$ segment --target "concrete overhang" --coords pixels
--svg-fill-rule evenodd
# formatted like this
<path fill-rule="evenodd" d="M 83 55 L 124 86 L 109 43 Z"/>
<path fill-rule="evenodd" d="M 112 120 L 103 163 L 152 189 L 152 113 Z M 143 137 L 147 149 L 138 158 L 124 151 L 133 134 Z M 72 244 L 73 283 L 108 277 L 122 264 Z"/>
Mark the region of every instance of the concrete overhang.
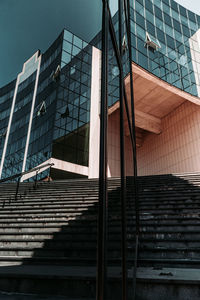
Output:
<path fill-rule="evenodd" d="M 140 67 L 134 63 L 132 63 L 133 77 L 134 92 L 135 114 L 135 119 L 136 127 L 140 129 L 145 131 L 150 132 L 157 134 L 161 133 L 162 129 L 162 118 L 164 117 L 173 111 L 179 106 L 186 101 L 189 101 L 197 105 L 200 105 L 200 98 L 191 95 L 175 87 L 160 79 L 154 75 Z M 131 111 L 130 82 L 130 74 L 125 79 L 125 84 L 129 107 L 129 111 Z M 119 109 L 119 101 L 109 108 L 109 115 L 117 109 Z M 128 132 L 126 126 L 127 128 L 127 120 L 125 120 L 125 132 Z"/>

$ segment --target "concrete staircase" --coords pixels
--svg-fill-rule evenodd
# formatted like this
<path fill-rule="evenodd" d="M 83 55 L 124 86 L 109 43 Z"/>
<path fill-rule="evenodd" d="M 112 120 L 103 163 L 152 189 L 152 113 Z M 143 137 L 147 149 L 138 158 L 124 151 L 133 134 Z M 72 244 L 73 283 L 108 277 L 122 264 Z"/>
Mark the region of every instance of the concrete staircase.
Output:
<path fill-rule="evenodd" d="M 143 177 L 139 178 L 140 215 L 141 233 L 140 237 L 139 258 L 139 266 L 170 267 L 189 267 L 200 268 L 200 240 L 199 242 L 200 233 L 200 175 L 196 174 L 190 175 L 185 174 L 176 176 L 168 175 Z"/>
<path fill-rule="evenodd" d="M 0 185 L 0 290 L 12 292 L 39 294 L 62 295 L 70 299 L 80 298 L 95 299 L 96 254 L 97 248 L 98 180 L 70 180 L 66 181 L 40 182 L 35 190 L 32 183 L 21 183 L 18 198 L 14 201 L 16 184 L 10 183 Z M 138 178 L 141 232 L 140 237 L 137 281 L 138 281 L 137 300 L 160 299 L 198 299 L 200 277 L 198 271 L 200 264 L 200 192 L 200 174 L 183 174 L 181 175 L 166 175 L 143 177 Z M 113 179 L 109 181 L 108 230 L 108 299 L 120 299 L 121 288 L 120 281 L 121 246 L 120 241 L 121 226 L 120 207 L 120 179 Z M 132 270 L 135 247 L 135 220 L 132 178 L 127 178 L 127 252 L 128 258 L 129 296 L 131 300 L 131 290 Z M 186 285 L 188 298 L 184 298 L 185 292 Z M 169 298 L 169 286 L 171 286 L 171 295 Z"/>

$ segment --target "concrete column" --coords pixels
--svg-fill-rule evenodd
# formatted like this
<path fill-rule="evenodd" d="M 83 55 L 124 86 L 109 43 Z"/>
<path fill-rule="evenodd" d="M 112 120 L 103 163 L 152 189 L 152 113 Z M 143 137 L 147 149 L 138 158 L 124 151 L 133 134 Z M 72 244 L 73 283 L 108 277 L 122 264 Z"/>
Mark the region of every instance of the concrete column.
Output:
<path fill-rule="evenodd" d="M 91 94 L 90 117 L 90 124 L 89 147 L 89 172 L 88 177 L 91 178 L 98 178 L 99 176 L 99 156 L 100 134 L 100 119 L 99 115 L 100 111 L 100 100 L 101 78 L 101 51 L 93 46 L 92 52 L 92 56 L 91 89 Z"/>

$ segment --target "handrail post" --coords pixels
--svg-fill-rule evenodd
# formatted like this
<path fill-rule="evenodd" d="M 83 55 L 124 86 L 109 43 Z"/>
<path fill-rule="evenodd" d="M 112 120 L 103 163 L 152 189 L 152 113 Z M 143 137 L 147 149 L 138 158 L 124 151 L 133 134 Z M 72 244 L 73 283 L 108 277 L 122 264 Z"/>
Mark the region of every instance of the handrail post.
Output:
<path fill-rule="evenodd" d="M 17 200 L 18 190 L 19 192 L 19 187 L 21 176 L 20 176 L 17 181 L 17 184 L 15 196 L 15 202 Z"/>
<path fill-rule="evenodd" d="M 103 4 L 102 19 L 102 56 L 101 79 L 101 103 L 100 126 L 100 142 L 99 165 L 99 197 L 98 220 L 97 253 L 97 271 L 96 294 L 96 300 L 105 300 L 106 296 L 106 288 L 107 266 L 106 256 L 107 252 L 107 121 L 108 115 L 107 111 L 108 101 L 108 0 L 102 0 Z"/>
<path fill-rule="evenodd" d="M 51 175 L 50 177 L 51 173 L 51 167 L 50 165 L 49 171 L 48 182 L 52 181 L 51 180 Z"/>
<path fill-rule="evenodd" d="M 131 40 L 130 9 L 130 1 L 128 0 L 124 0 L 125 15 L 125 19 L 127 34 L 128 45 L 129 57 L 129 62 L 130 80 L 130 84 L 131 104 L 132 126 L 133 144 L 133 153 L 134 175 L 133 180 L 134 190 L 135 202 L 136 230 L 135 251 L 134 263 L 133 276 L 133 300 L 136 299 L 136 286 L 137 264 L 138 258 L 139 236 L 140 229 L 139 218 L 139 197 L 138 190 L 137 169 L 137 162 L 136 143 L 135 122 L 135 117 L 134 96 L 133 80 L 132 67 L 132 57 Z"/>
<path fill-rule="evenodd" d="M 36 172 L 36 176 L 34 185 L 34 189 L 38 188 L 37 187 L 37 181 L 38 173 L 40 169 L 39 168 Z"/>
<path fill-rule="evenodd" d="M 125 162 L 124 139 L 124 107 L 123 98 L 124 94 L 123 85 L 124 80 L 123 75 L 123 70 L 122 65 L 121 63 L 120 68 L 119 84 L 120 96 L 120 160 L 121 194 L 121 241 L 122 261 L 122 265 L 121 263 L 122 271 L 122 298 L 123 300 L 127 300 L 128 296 L 127 271 L 127 242 L 126 207 L 126 191 L 125 168 Z M 122 60 L 122 19 L 123 9 L 122 4 L 122 0 L 118 0 L 118 7 L 119 29 L 119 46 L 120 58 L 122 62 Z"/>

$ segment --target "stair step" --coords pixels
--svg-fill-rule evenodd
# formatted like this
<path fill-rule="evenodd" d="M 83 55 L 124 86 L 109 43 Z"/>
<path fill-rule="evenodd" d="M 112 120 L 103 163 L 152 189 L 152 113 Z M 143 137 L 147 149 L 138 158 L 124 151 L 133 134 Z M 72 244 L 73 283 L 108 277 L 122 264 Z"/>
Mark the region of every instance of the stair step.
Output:
<path fill-rule="evenodd" d="M 98 180 L 85 180 L 71 180 L 55 182 L 38 182 L 37 189 L 34 189 L 33 184 L 25 183 L 20 184 L 18 197 L 15 202 L 16 184 L 0 184 L 0 267 L 8 265 L 13 266 L 56 266 L 60 268 L 74 266 L 87 268 L 91 266 L 96 266 L 97 252 L 98 196 Z M 185 175 L 166 175 L 138 177 L 139 196 L 140 228 L 138 255 L 138 266 L 160 268 L 172 266 L 182 268 L 200 268 L 200 174 Z M 107 250 L 108 266 L 116 267 L 121 265 L 121 216 L 120 179 L 108 180 L 108 217 Z M 135 245 L 135 204 L 133 182 L 133 178 L 127 178 L 127 262 L 129 269 L 134 265 Z M 89 279 L 88 285 L 92 284 Z M 96 279 L 94 275 L 92 280 Z"/>

